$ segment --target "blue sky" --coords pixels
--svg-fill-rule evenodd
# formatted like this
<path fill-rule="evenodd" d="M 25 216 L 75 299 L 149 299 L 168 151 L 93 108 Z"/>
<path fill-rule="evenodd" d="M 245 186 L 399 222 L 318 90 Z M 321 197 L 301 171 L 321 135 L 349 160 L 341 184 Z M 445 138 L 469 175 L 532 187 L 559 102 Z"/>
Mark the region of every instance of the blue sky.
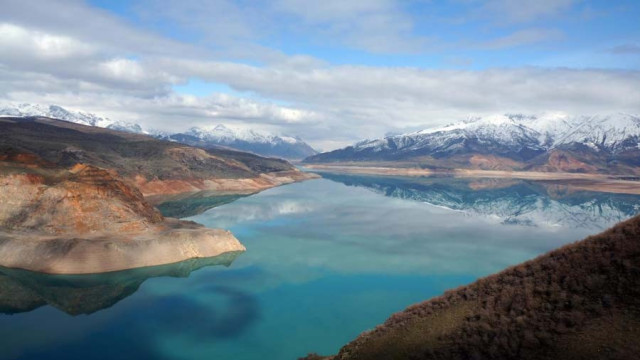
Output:
<path fill-rule="evenodd" d="M 269 9 L 269 2 L 251 1 L 232 2 L 241 12 L 244 6 L 249 8 L 240 26 L 248 29 L 241 36 L 230 30 L 229 39 L 240 42 L 250 42 L 281 51 L 289 55 L 304 54 L 335 64 L 382 66 L 406 66 L 437 69 L 450 68 L 484 69 L 494 67 L 543 66 L 614 68 L 638 69 L 640 62 L 637 55 L 640 51 L 640 28 L 639 23 L 640 1 L 539 1 L 541 7 L 552 7 L 547 4 L 558 3 L 557 9 L 537 9 L 516 11 L 500 3 L 514 3 L 517 9 L 519 1 L 493 1 L 499 5 L 490 6 L 491 1 L 459 0 L 455 1 L 403 1 L 390 4 L 397 13 L 392 19 L 405 22 L 402 29 L 389 31 L 399 33 L 397 46 L 382 43 L 380 49 L 342 40 L 337 35 L 349 31 L 329 30 L 337 20 L 325 17 L 311 21 L 287 12 Z M 137 26 L 155 31 L 177 40 L 215 48 L 225 41 L 209 39 L 206 27 L 192 27 L 167 14 L 158 17 L 150 16 L 145 9 L 145 1 L 124 1 L 92 0 L 92 4 L 121 16 Z M 212 14 L 217 11 L 214 5 L 193 16 L 203 16 L 213 22 L 223 14 Z M 378 16 L 376 6 L 353 12 L 354 16 Z M 632 46 L 626 53 L 615 52 L 616 47 Z M 259 14 L 264 15 L 260 22 L 250 24 Z M 358 20 L 346 18 L 345 23 Z M 213 25 L 209 30 L 220 30 Z"/>
<path fill-rule="evenodd" d="M 366 0 L 325 0 L 320 3 L 300 0 L 114 0 L 5 0 L 0 17 L 0 44 L 6 51 L 0 62 L 0 101 L 53 103 L 141 123 L 144 127 L 171 130 L 190 125 L 211 126 L 222 123 L 300 136 L 327 150 L 364 138 L 438 125 L 470 116 L 509 112 L 564 112 L 572 114 L 619 111 L 639 113 L 640 83 L 640 1 L 536 0 Z"/>

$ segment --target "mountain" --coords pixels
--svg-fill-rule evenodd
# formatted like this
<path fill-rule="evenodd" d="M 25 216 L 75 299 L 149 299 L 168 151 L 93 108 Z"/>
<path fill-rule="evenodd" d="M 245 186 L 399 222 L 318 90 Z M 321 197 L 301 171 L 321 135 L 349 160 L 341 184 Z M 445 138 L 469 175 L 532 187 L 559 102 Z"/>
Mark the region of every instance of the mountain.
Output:
<path fill-rule="evenodd" d="M 607 115 L 585 116 L 570 116 L 559 114 L 547 114 L 540 116 L 529 116 L 513 114 L 475 118 L 445 126 L 432 128 L 412 133 L 385 137 L 381 139 L 365 140 L 345 148 L 308 157 L 303 162 L 308 163 L 357 162 L 389 161 L 394 162 L 404 161 L 430 168 L 453 168 L 457 167 L 488 169 L 585 172 L 640 173 L 640 118 L 633 115 L 618 113 Z"/>
<path fill-rule="evenodd" d="M 248 194 L 278 185 L 311 178 L 284 160 L 264 157 L 227 149 L 203 149 L 156 139 L 149 136 L 40 117 L 0 117 L 0 205 L 0 266 L 60 274 L 82 274 L 104 272 L 172 263 L 189 259 L 215 256 L 231 251 L 243 251 L 244 247 L 230 232 L 219 229 L 208 229 L 192 222 L 166 218 L 151 204 L 150 200 L 178 194 L 211 191 L 217 194 Z"/>
<path fill-rule="evenodd" d="M 638 340 L 640 322 L 640 217 L 636 217 L 599 234 L 566 246 L 463 287 L 445 292 L 442 296 L 411 306 L 387 319 L 383 324 L 363 333 L 341 349 L 337 355 L 328 357 L 309 355 L 307 360 L 427 359 L 636 359 L 640 349 Z"/>
<path fill-rule="evenodd" d="M 84 125 L 53 119 L 38 117 L 2 117 L 0 121 L 0 154 L 13 153 L 39 156 L 43 161 L 67 168 L 81 163 L 115 171 L 127 181 L 133 184 L 147 197 L 206 190 L 222 191 L 245 194 L 282 184 L 309 178 L 308 174 L 299 171 L 285 160 L 262 157 L 244 152 L 227 149 L 211 149 L 207 150 L 173 142 L 159 140 L 149 136 Z"/>
<path fill-rule="evenodd" d="M 273 156 L 288 159 L 301 159 L 318 153 L 301 139 L 297 137 L 279 136 L 259 132 L 249 129 L 234 128 L 220 124 L 212 128 L 207 129 L 198 127 L 192 127 L 187 132 L 171 134 L 163 133 L 157 133 L 155 136 L 159 138 L 205 148 L 224 146 L 265 156 Z"/>
<path fill-rule="evenodd" d="M 623 220 L 640 213 L 640 195 L 599 193 L 601 192 L 576 191 L 565 185 L 551 184 L 544 182 L 534 182 L 510 179 L 458 179 L 434 177 L 423 178 L 379 177 L 322 173 L 323 178 L 342 183 L 348 186 L 362 187 L 384 196 L 416 201 L 476 217 L 481 217 L 500 225 L 541 227 L 548 228 L 570 228 L 589 229 L 595 232 L 603 230 Z"/>
<path fill-rule="evenodd" d="M 135 133 L 143 133 L 142 128 L 137 124 L 127 122 L 111 120 L 107 118 L 100 117 L 95 114 L 77 111 L 72 111 L 56 105 L 46 105 L 22 103 L 22 104 L 0 106 L 0 116 L 23 117 L 40 116 L 63 120 L 79 124 Z"/>
<path fill-rule="evenodd" d="M 7 104 L 0 107 L 0 117 L 28 117 L 39 116 L 63 120 L 83 125 L 99 127 L 128 132 L 149 134 L 159 139 L 173 141 L 189 145 L 208 148 L 221 146 L 254 153 L 259 155 L 277 157 L 295 160 L 299 160 L 318 153 L 299 137 L 280 136 L 258 132 L 254 130 L 229 127 L 221 124 L 209 129 L 194 127 L 184 132 L 175 133 L 150 129 L 146 131 L 138 124 L 108 119 L 91 113 L 69 110 L 57 105 L 23 104 Z"/>
<path fill-rule="evenodd" d="M 56 274 L 82 274 L 106 272 L 141 267 L 168 264 L 189 259 L 215 256 L 231 251 L 244 251 L 244 247 L 230 232 L 219 229 L 208 229 L 192 222 L 166 218 L 146 200 L 135 186 L 112 170 L 81 163 L 68 167 L 44 159 L 35 154 L 6 150 L 0 153 L 0 212 L 0 266 Z"/>

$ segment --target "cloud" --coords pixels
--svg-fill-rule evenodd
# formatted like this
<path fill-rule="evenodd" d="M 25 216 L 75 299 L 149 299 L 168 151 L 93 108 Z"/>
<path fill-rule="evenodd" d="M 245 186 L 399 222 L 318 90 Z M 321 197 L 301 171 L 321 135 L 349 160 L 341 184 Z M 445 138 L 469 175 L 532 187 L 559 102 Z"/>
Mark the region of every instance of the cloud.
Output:
<path fill-rule="evenodd" d="M 559 40 L 564 38 L 563 32 L 555 29 L 528 29 L 520 30 L 506 36 L 491 40 L 479 45 L 478 48 L 488 50 L 494 50 L 528 45 L 555 40 Z"/>
<path fill-rule="evenodd" d="M 611 53 L 619 55 L 640 54 L 640 44 L 636 43 L 628 43 L 626 44 L 622 44 L 614 47 L 610 49 Z"/>
<path fill-rule="evenodd" d="M 0 45 L 4 50 L 0 62 L 0 100 L 48 103 L 94 112 L 117 119 L 137 122 L 148 128 L 180 130 L 190 126 L 223 122 L 301 136 L 317 147 L 331 149 L 365 138 L 447 123 L 470 116 L 509 112 L 563 111 L 576 114 L 615 111 L 640 112 L 640 72 L 636 70 L 545 68 L 497 68 L 482 70 L 449 70 L 391 66 L 335 65 L 305 54 L 290 55 L 252 43 L 245 49 L 234 48 L 224 56 L 214 48 L 200 44 L 179 42 L 133 26 L 109 13 L 92 8 L 80 1 L 32 3 L 32 10 L 16 1 L 7 0 L 0 15 Z M 373 48 L 388 41 L 401 48 L 417 39 L 409 35 L 413 23 L 403 23 L 405 14 L 389 1 L 304 3 L 288 0 L 256 4 L 271 12 L 286 13 L 301 24 L 303 31 L 326 29 L 341 41 L 354 41 Z M 475 46 L 497 49 L 541 42 L 560 37 L 559 31 L 531 27 Z M 221 94 L 199 97 L 176 94 L 172 89 L 176 85 L 187 83 L 190 79 L 227 85 L 233 89 L 235 96 Z M 230 39 L 260 37 L 253 22 L 239 22 L 247 30 L 229 29 Z M 249 58 L 263 61 L 239 61 L 230 57 L 250 52 Z M 382 23 L 380 33 L 364 31 Z M 555 14 L 537 11 L 533 18 Z"/>
<path fill-rule="evenodd" d="M 481 10 L 488 16 L 492 18 L 494 22 L 507 24 L 528 23 L 533 21 L 557 16 L 569 10 L 581 0 L 490 0 L 485 2 Z"/>
<path fill-rule="evenodd" d="M 189 35 L 204 43 L 218 47 L 223 47 L 226 54 L 243 54 L 241 47 L 251 44 L 283 36 L 294 38 L 304 36 L 310 41 L 333 46 L 337 44 L 346 45 L 353 48 L 377 53 L 406 52 L 412 53 L 424 48 L 427 40 L 414 34 L 413 16 L 404 11 L 399 2 L 387 0 L 356 0 L 352 1 L 330 0 L 313 2 L 298 0 L 257 1 L 240 3 L 228 0 L 216 0 L 210 1 L 194 0 L 172 1 L 144 0 L 135 7 L 142 20 L 153 25 L 167 22 L 180 28 Z M 260 52 L 268 55 L 269 49 L 261 48 Z"/>
<path fill-rule="evenodd" d="M 290 15 L 299 20 L 307 31 L 313 31 L 356 48 L 378 53 L 395 52 L 413 53 L 424 49 L 428 39 L 413 34 L 414 20 L 408 13 L 404 12 L 397 2 L 387 0 L 353 1 L 331 0 L 312 2 L 300 0 L 277 0 L 273 2 L 275 11 Z M 298 23 L 291 27 L 298 27 Z"/>
<path fill-rule="evenodd" d="M 52 35 L 38 31 L 28 29 L 8 23 L 0 24 L 0 46 L 3 50 L 4 56 L 11 56 L 19 52 L 24 56 L 36 57 L 48 59 L 67 59 L 73 57 L 85 57 L 98 52 L 98 48 L 66 36 Z"/>

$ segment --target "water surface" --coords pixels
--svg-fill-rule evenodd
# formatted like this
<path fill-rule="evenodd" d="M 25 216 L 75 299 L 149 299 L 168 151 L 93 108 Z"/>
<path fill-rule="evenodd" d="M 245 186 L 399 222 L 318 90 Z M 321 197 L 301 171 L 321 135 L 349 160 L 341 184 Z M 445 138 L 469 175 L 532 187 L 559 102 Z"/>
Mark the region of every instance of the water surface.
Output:
<path fill-rule="evenodd" d="M 13 271 L 0 272 L 0 340 L 4 358 L 82 358 L 247 359 L 294 359 L 309 352 L 335 353 L 341 345 L 405 307 L 504 268 L 599 231 L 640 211 L 640 196 L 568 191 L 561 186 L 527 182 L 420 178 L 409 179 L 325 174 L 325 178 L 280 187 L 209 209 L 228 200 L 185 200 L 166 207 L 175 215 L 195 215 L 188 219 L 210 226 L 230 229 L 249 250 L 221 266 L 192 266 L 181 272 L 163 270 L 87 280 L 64 281 Z"/>

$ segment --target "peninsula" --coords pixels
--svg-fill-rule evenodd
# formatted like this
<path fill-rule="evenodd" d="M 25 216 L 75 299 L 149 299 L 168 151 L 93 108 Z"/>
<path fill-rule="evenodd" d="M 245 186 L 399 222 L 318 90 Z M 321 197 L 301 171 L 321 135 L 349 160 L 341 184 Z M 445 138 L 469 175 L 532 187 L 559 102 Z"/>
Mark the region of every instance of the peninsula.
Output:
<path fill-rule="evenodd" d="M 189 259 L 210 257 L 229 252 L 244 251 L 244 247 L 230 232 L 219 229 L 208 229 L 196 223 L 164 217 L 144 196 L 158 196 L 204 190 L 243 194 L 251 193 L 274 186 L 313 177 L 296 169 L 284 160 L 266 158 L 230 150 L 206 150 L 155 139 L 147 136 L 85 126 L 47 118 L 0 118 L 0 266 L 56 274 L 79 274 L 98 273 L 173 263 Z"/>

